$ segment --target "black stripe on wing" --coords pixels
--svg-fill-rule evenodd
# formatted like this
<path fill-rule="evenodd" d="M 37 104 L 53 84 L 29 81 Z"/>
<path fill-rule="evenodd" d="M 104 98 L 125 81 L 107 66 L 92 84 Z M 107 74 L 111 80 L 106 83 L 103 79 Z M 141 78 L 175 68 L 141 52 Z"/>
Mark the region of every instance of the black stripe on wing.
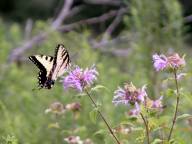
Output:
<path fill-rule="evenodd" d="M 69 55 L 67 50 L 66 50 L 64 45 L 62 44 L 58 44 L 58 46 L 56 47 L 54 60 L 53 65 L 55 65 L 57 61 L 57 57 L 58 55 L 59 49 L 63 49 L 63 53 L 61 57 L 64 57 L 62 56 L 66 55 L 64 59 L 63 58 L 63 62 L 68 58 L 67 64 L 68 62 L 69 64 L 70 60 Z"/>
<path fill-rule="evenodd" d="M 45 67 L 39 62 L 35 56 L 30 56 L 29 59 L 40 69 L 38 77 L 39 82 L 38 82 L 40 87 L 42 87 L 43 88 L 46 81 L 47 81 L 47 76 L 46 78 L 47 72 L 47 71 Z"/>

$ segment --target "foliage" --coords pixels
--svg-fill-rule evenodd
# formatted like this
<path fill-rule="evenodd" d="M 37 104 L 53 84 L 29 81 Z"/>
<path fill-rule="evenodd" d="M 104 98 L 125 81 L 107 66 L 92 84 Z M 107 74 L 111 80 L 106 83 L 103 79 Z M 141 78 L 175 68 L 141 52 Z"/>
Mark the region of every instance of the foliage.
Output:
<path fill-rule="evenodd" d="M 104 143 L 108 144 L 113 143 L 113 139 L 109 134 L 105 125 L 96 113 L 97 109 L 93 109 L 91 104 L 85 95 L 78 95 L 74 90 L 64 91 L 59 79 L 51 90 L 31 90 L 37 86 L 37 69 L 28 61 L 27 57 L 32 54 L 41 53 L 49 55 L 53 55 L 55 47 L 58 43 L 64 43 L 70 54 L 72 63 L 76 64 L 83 68 L 89 67 L 95 63 L 99 74 L 98 80 L 92 89 L 91 93 L 94 99 L 100 104 L 99 108 L 116 132 L 115 133 L 122 142 L 126 144 L 143 143 L 145 140 L 145 128 L 141 119 L 137 119 L 128 115 L 126 106 L 115 107 L 112 103 L 114 92 L 119 85 L 132 81 L 140 87 L 146 83 L 148 84 L 148 92 L 150 96 L 156 98 L 162 95 L 164 96 L 163 103 L 165 107 L 164 111 L 155 118 L 152 112 L 149 118 L 151 131 L 154 138 L 153 143 L 159 143 L 162 131 L 168 134 L 174 108 L 176 102 L 175 93 L 175 86 L 172 76 L 165 73 L 160 74 L 159 79 L 152 68 L 152 53 L 157 52 L 168 52 L 170 47 L 175 51 L 181 51 L 182 53 L 189 53 L 186 56 L 186 67 L 183 71 L 189 71 L 188 76 L 184 81 L 179 81 L 181 96 L 181 100 L 179 112 L 179 117 L 173 135 L 173 141 L 182 144 L 187 143 L 192 140 L 191 133 L 192 126 L 191 121 L 191 83 L 190 81 L 192 61 L 189 55 L 191 50 L 185 49 L 183 44 L 182 27 L 181 8 L 177 0 L 164 1 L 136 0 L 131 1 L 131 15 L 124 18 L 124 22 L 128 28 L 120 34 L 125 36 L 130 35 L 131 39 L 122 46 L 126 47 L 131 46 L 132 52 L 126 57 L 119 57 L 93 49 L 89 42 L 89 38 L 92 37 L 91 31 L 87 29 L 83 29 L 80 33 L 76 32 L 63 33 L 53 32 L 44 43 L 33 48 L 25 53 L 21 62 L 16 62 L 11 64 L 7 62 L 8 57 L 13 47 L 19 46 L 24 38 L 23 26 L 15 23 L 9 24 L 1 20 L 0 23 L 0 87 L 0 110 L 1 114 L 0 121 L 0 135 L 5 137 L 0 140 L 5 144 L 10 141 L 14 144 L 21 143 L 39 144 L 37 143 L 56 144 L 65 143 L 63 139 L 71 135 L 78 135 L 84 140 L 89 138 L 96 143 Z M 65 105 L 74 102 L 80 102 L 82 108 L 77 112 L 68 111 L 61 115 L 50 113 L 46 114 L 45 111 L 52 103 L 58 101 Z M 37 21 L 32 32 L 33 36 L 40 31 L 49 29 L 46 21 Z M 115 48 L 117 49 L 123 45 L 120 43 L 116 43 Z M 122 131 L 126 128 L 126 132 Z M 166 135 L 161 136 L 166 138 Z"/>

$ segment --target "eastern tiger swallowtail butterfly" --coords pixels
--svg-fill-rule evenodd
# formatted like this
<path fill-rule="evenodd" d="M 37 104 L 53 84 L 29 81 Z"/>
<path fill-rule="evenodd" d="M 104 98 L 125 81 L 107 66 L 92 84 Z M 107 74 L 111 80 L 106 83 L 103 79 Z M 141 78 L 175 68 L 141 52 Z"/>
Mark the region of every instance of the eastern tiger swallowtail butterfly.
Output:
<path fill-rule="evenodd" d="M 59 44 L 56 48 L 55 52 L 55 56 L 54 57 L 50 56 L 42 55 L 34 55 L 29 57 L 30 60 L 38 67 L 40 71 L 39 72 L 38 81 L 39 79 L 39 87 L 42 88 L 51 89 L 51 88 L 54 84 L 55 80 L 59 77 L 62 76 L 70 64 L 70 60 L 69 55 L 67 51 L 64 46 L 65 45 Z"/>

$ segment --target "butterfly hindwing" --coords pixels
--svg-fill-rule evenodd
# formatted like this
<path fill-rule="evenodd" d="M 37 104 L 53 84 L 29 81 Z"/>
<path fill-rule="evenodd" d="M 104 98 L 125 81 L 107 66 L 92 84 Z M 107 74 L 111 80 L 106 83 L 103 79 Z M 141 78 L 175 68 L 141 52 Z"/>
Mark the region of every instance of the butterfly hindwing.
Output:
<path fill-rule="evenodd" d="M 49 74 L 53 65 L 53 62 L 54 58 L 50 56 L 40 55 L 33 55 L 35 56 L 30 56 L 29 59 L 38 67 L 40 71 L 39 72 L 38 78 L 39 82 L 39 86 L 42 87 L 43 87 L 46 81 L 47 81 L 47 77 Z"/>

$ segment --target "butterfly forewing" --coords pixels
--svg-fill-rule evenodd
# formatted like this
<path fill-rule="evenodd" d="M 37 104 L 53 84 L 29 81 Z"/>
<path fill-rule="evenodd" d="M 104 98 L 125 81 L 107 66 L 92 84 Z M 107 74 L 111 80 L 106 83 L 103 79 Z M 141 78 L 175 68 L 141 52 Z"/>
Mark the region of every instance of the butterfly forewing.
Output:
<path fill-rule="evenodd" d="M 59 44 L 56 49 L 55 53 L 55 57 L 43 55 L 38 55 L 30 56 L 29 58 L 40 70 L 38 78 L 39 80 L 39 84 L 41 88 L 45 88 L 50 89 L 54 83 L 57 78 L 57 77 L 61 76 L 65 72 L 68 67 L 70 62 L 69 55 L 67 51 L 62 44 Z"/>
<path fill-rule="evenodd" d="M 54 80 L 58 77 L 62 75 L 63 75 L 63 74 L 66 70 L 70 62 L 69 55 L 67 51 L 64 46 L 65 45 L 58 45 L 57 49 L 56 50 L 55 55 L 54 64 L 53 64 L 55 69 L 53 70 L 52 77 Z"/>
<path fill-rule="evenodd" d="M 36 55 L 32 56 L 35 57 L 38 62 L 39 62 L 46 70 L 48 74 L 51 70 L 53 66 L 53 64 L 54 58 L 52 56 L 40 55 Z M 42 69 L 40 68 L 39 68 L 40 70 Z"/>

